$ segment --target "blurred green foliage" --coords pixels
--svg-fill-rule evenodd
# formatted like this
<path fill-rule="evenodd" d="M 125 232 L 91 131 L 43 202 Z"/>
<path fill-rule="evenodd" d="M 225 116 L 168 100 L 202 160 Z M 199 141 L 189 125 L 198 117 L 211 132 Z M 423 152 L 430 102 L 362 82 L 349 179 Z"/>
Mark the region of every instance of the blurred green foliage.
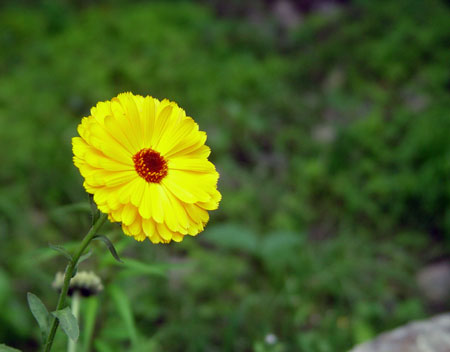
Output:
<path fill-rule="evenodd" d="M 118 266 L 100 244 L 94 244 L 95 255 L 81 265 L 96 270 L 107 285 L 102 297 L 85 300 L 81 332 L 82 350 L 111 351 L 237 351 L 278 352 L 288 351 L 325 352 L 342 351 L 387 329 L 426 315 L 426 307 L 415 287 L 414 272 L 427 261 L 448 253 L 450 226 L 450 137 L 449 7 L 442 1 L 355 1 L 327 10 L 306 14 L 296 28 L 286 29 L 275 16 L 265 12 L 257 21 L 246 18 L 219 18 L 204 3 L 170 2 L 37 2 L 0 8 L 0 185 L 0 307 L 0 342 L 28 351 L 38 349 L 40 333 L 26 305 L 26 291 L 37 293 L 51 311 L 57 298 L 50 286 L 56 267 L 63 268 L 64 260 L 46 246 L 50 242 L 72 249 L 89 226 L 89 207 L 79 174 L 72 164 L 70 140 L 80 120 L 96 102 L 126 91 L 177 101 L 207 131 L 213 159 L 221 174 L 222 203 L 204 234 L 171 246 L 140 244 L 123 236 L 117 226 L 110 225 L 105 231 L 115 243 L 126 264 Z M 64 349 L 65 339 L 60 333 L 55 349 Z"/>

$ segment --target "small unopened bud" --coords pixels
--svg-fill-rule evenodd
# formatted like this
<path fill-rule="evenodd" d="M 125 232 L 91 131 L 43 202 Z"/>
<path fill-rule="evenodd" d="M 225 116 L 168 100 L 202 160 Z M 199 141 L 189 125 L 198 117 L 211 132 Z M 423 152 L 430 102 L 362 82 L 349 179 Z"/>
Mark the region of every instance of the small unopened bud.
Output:
<path fill-rule="evenodd" d="M 76 274 L 70 281 L 70 287 L 69 285 L 68 295 L 71 296 L 76 290 L 81 295 L 86 297 L 97 294 L 104 289 L 100 278 L 93 272 L 81 271 Z M 52 287 L 60 292 L 64 282 L 64 274 L 58 271 L 52 284 Z"/>

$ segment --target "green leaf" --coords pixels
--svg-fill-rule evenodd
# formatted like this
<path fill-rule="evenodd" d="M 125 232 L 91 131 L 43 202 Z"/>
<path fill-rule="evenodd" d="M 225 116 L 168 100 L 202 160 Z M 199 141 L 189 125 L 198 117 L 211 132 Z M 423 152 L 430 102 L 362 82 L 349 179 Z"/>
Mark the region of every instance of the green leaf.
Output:
<path fill-rule="evenodd" d="M 128 331 L 131 342 L 133 346 L 136 346 L 138 337 L 137 331 L 135 325 L 133 313 L 131 309 L 131 305 L 129 301 L 128 297 L 122 289 L 115 285 L 110 285 L 108 290 L 114 302 L 119 314 L 121 317 Z"/>
<path fill-rule="evenodd" d="M 127 270 L 122 270 L 125 276 L 132 275 L 152 275 L 156 276 L 165 277 L 167 269 L 159 265 L 155 265 L 139 262 L 139 261 L 127 258 L 127 259 L 124 265 Z"/>
<path fill-rule="evenodd" d="M 0 352 L 21 352 L 20 350 L 10 347 L 4 344 L 0 344 Z"/>
<path fill-rule="evenodd" d="M 222 225 L 211 226 L 204 235 L 204 239 L 209 242 L 211 242 L 217 246 L 224 249 L 241 251 L 253 254 L 257 252 L 259 243 L 258 236 L 249 228 L 235 224 L 226 224 Z"/>
<path fill-rule="evenodd" d="M 49 243 L 49 247 L 54 250 L 58 252 L 71 261 L 72 260 L 72 256 L 71 255 L 66 249 L 61 246 L 57 245 L 52 245 L 54 244 Z"/>
<path fill-rule="evenodd" d="M 298 253 L 301 247 L 306 241 L 306 234 L 287 231 L 276 231 L 266 235 L 260 242 L 260 249 L 258 253 L 267 265 L 271 267 L 282 265 L 286 265 L 291 262 L 293 259 L 298 257 Z"/>
<path fill-rule="evenodd" d="M 103 235 L 97 235 L 92 239 L 102 241 L 107 247 L 112 255 L 118 262 L 123 263 L 123 262 L 120 258 L 112 243 L 109 239 L 109 238 Z"/>
<path fill-rule="evenodd" d="M 76 317 L 72 313 L 70 307 L 64 307 L 66 308 L 56 311 L 52 312 L 51 314 L 58 319 L 61 326 L 63 330 L 70 339 L 74 341 L 78 339 L 79 334 L 79 330 L 78 323 Z"/>
<path fill-rule="evenodd" d="M 375 336 L 375 333 L 373 327 L 366 321 L 361 319 L 357 319 L 355 323 L 353 325 L 353 337 L 357 344 L 365 342 L 371 339 Z"/>
<path fill-rule="evenodd" d="M 114 352 L 114 350 L 105 342 L 101 340 L 97 339 L 96 339 L 94 344 L 95 346 L 95 350 L 99 352 Z"/>
<path fill-rule="evenodd" d="M 92 251 L 90 251 L 86 253 L 81 256 L 78 261 L 77 266 L 81 263 L 87 259 L 92 255 Z"/>
<path fill-rule="evenodd" d="M 50 319 L 50 315 L 46 307 L 38 297 L 32 293 L 28 292 L 27 295 L 28 304 L 32 313 L 38 324 L 40 328 L 43 340 L 45 341 L 49 331 Z"/>

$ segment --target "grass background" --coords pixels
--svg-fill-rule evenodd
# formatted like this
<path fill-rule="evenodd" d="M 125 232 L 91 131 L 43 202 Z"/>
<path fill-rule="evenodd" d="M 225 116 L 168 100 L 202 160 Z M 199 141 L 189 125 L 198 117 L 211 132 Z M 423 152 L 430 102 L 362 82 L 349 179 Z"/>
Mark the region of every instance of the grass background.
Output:
<path fill-rule="evenodd" d="M 0 17 L 0 342 L 28 351 L 38 350 L 40 334 L 25 301 L 27 290 L 39 295 L 50 310 L 54 308 L 57 294 L 50 289 L 55 272 L 64 268 L 64 260 L 47 247 L 48 242 L 74 248 L 89 226 L 89 207 L 80 176 L 72 163 L 71 139 L 82 116 L 87 116 L 92 105 L 126 91 L 177 101 L 207 132 L 213 160 L 221 175 L 219 186 L 224 198 L 203 234 L 169 246 L 143 245 L 123 236 L 116 225 L 105 229 L 127 264 L 117 266 L 101 244 L 94 244 L 95 255 L 81 265 L 82 270 L 96 270 L 107 286 L 100 297 L 83 301 L 80 351 L 185 351 L 328 352 L 343 351 L 381 332 L 449 308 L 430 309 L 418 291 L 415 276 L 423 265 L 448 257 L 450 241 L 450 98 L 450 44 L 449 7 L 446 1 L 298 1 L 295 26 L 286 26 L 287 18 L 274 11 L 274 1 L 200 1 L 75 1 L 25 1 L 1 3 Z M 65 338 L 59 333 L 54 350 L 64 350 Z M 275 334 L 277 342 L 268 344 L 267 334 Z"/>

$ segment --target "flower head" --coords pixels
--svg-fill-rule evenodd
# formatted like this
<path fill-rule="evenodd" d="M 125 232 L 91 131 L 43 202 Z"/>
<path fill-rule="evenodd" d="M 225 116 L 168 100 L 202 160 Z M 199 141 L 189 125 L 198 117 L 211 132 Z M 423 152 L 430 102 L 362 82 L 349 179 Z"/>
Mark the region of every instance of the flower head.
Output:
<path fill-rule="evenodd" d="M 77 273 L 74 277 L 70 279 L 70 283 L 68 293 L 69 296 L 72 296 L 75 291 L 78 291 L 81 295 L 86 297 L 97 294 L 103 290 L 103 286 L 101 280 L 94 272 L 90 271 L 82 271 Z M 63 286 L 64 280 L 64 273 L 58 271 L 52 284 L 53 288 L 60 291 Z"/>
<path fill-rule="evenodd" d="M 203 230 L 209 218 L 208 210 L 216 209 L 221 198 L 217 188 L 218 174 L 213 164 L 207 160 L 211 150 L 205 145 L 206 133 L 199 130 L 198 126 L 191 117 L 186 116 L 185 111 L 175 103 L 167 100 L 160 101 L 150 96 L 143 97 L 129 93 L 123 93 L 109 101 L 99 103 L 91 109 L 91 115 L 84 118 L 78 128 L 79 137 L 74 137 L 72 141 L 75 164 L 84 178 L 84 186 L 87 192 L 92 194 L 99 210 L 107 214 L 110 221 L 121 222 L 124 233 L 134 237 L 138 242 L 148 238 L 154 243 L 167 243 L 172 240 L 181 241 L 185 235 L 196 235 Z"/>

